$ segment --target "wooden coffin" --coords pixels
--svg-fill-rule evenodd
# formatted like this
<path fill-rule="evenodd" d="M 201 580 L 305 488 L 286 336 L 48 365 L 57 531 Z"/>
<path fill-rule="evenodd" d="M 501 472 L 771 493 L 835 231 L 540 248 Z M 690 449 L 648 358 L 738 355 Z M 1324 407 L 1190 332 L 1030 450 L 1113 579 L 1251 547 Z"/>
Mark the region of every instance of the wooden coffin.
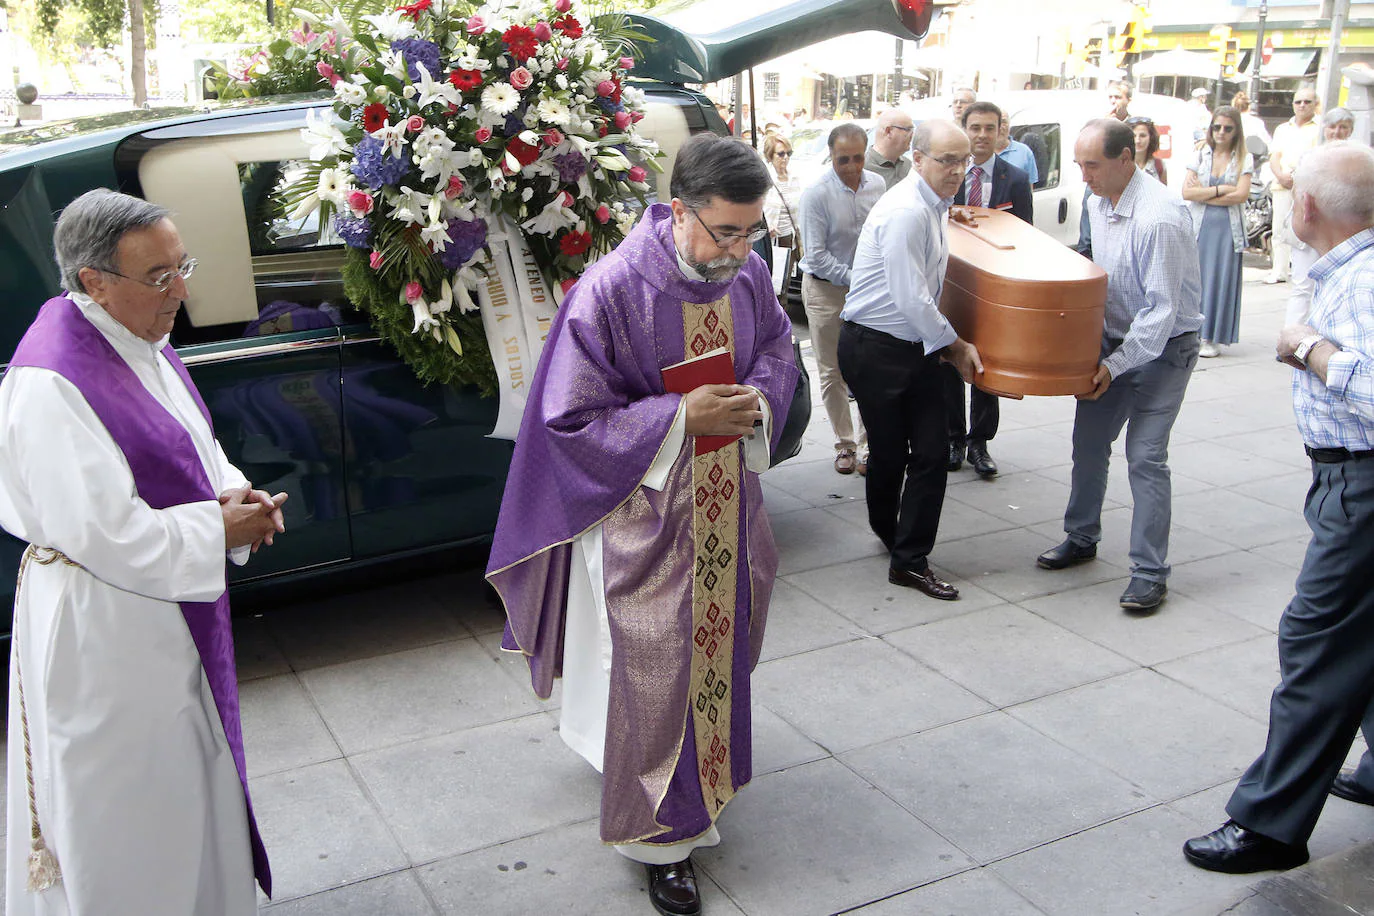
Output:
<path fill-rule="evenodd" d="M 980 208 L 961 208 L 975 216 L 976 228 L 950 219 L 948 233 L 950 256 L 940 307 L 960 336 L 976 345 L 985 370 L 977 385 L 990 393 L 1006 396 L 1083 394 L 1093 389 L 1091 380 L 1099 362 L 1108 276 L 1100 267 L 1009 212 Z"/>

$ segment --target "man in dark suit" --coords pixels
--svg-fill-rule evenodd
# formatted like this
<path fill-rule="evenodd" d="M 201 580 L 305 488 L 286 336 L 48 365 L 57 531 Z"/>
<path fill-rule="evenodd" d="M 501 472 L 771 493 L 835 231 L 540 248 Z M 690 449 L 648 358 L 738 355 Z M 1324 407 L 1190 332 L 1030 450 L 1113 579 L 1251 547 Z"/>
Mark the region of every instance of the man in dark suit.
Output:
<path fill-rule="evenodd" d="M 1028 223 L 1032 222 L 1032 192 L 1029 174 L 996 155 L 1002 113 L 997 105 L 979 100 L 967 106 L 962 115 L 962 125 L 970 140 L 971 154 L 964 181 L 954 199 L 956 205 L 969 205 L 1008 210 Z M 948 468 L 951 472 L 961 469 L 966 453 L 971 466 L 980 477 L 988 479 L 997 476 L 998 468 L 988 452 L 987 442 L 996 435 L 999 419 L 998 398 L 974 386 L 971 397 L 969 423 L 965 422 L 964 382 L 952 366 L 944 365 L 944 389 L 950 438 Z"/>

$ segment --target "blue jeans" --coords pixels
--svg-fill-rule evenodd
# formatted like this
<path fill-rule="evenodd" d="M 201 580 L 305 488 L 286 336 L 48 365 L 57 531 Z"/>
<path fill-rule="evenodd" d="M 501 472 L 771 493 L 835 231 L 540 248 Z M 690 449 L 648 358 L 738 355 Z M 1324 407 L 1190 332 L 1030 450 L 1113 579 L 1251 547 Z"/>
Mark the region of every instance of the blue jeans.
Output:
<path fill-rule="evenodd" d="M 1171 520 L 1171 479 L 1167 463 L 1169 439 L 1199 352 L 1199 337 L 1194 331 L 1169 339 L 1162 354 L 1152 362 L 1123 373 L 1097 401 L 1078 401 L 1073 434 L 1073 464 L 1070 495 L 1063 526 L 1071 541 L 1080 546 L 1096 544 L 1101 538 L 1101 510 L 1106 491 L 1111 448 L 1124 426 L 1127 432 L 1126 449 L 1129 476 L 1134 504 L 1129 551 L 1132 575 L 1155 582 L 1166 582 L 1169 572 L 1167 554 Z"/>

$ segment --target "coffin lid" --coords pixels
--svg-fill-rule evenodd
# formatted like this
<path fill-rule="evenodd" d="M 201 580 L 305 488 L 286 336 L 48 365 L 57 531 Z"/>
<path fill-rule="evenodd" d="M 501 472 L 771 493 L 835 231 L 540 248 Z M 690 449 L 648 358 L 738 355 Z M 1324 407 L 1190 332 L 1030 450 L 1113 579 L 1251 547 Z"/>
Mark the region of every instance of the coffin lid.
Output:
<path fill-rule="evenodd" d="M 1075 284 L 1081 283 L 1106 284 L 1106 271 L 1058 241 L 1008 212 L 981 208 L 963 208 L 975 213 L 977 224 L 975 229 L 951 220 L 947 231 L 952 270 L 962 266 L 1013 282 Z"/>

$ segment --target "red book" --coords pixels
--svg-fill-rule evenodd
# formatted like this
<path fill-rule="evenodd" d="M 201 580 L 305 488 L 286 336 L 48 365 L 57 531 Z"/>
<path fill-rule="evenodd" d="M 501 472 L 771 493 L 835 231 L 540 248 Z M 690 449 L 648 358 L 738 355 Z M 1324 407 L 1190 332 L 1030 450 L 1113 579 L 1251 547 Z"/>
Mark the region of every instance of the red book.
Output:
<path fill-rule="evenodd" d="M 686 394 L 702 385 L 711 384 L 723 384 L 732 385 L 736 383 L 731 352 L 725 348 L 718 348 L 701 355 L 664 368 L 661 373 L 667 392 Z M 741 438 L 738 434 L 723 436 L 695 436 L 694 455 L 701 455 L 721 448 Z"/>

